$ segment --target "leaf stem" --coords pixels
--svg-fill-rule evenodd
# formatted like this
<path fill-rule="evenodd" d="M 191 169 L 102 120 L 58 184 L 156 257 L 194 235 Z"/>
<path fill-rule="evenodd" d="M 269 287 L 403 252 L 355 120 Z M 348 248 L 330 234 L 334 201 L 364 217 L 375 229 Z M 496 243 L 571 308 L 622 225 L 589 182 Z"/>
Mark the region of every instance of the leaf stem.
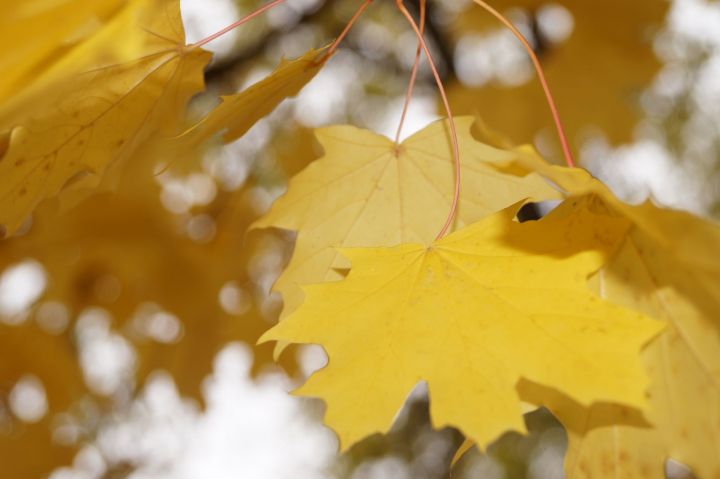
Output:
<path fill-rule="evenodd" d="M 546 97 L 549 107 L 551 111 L 557 132 L 563 151 L 565 162 L 570 167 L 574 167 L 575 163 L 567 139 L 554 99 L 545 77 L 543 69 L 538 58 L 533 49 L 527 40 L 517 28 L 504 16 L 498 11 L 489 5 L 483 0 L 472 0 L 477 4 L 494 16 L 509 29 L 522 44 L 531 59 Z"/>
<path fill-rule="evenodd" d="M 217 32 L 189 46 L 192 48 L 199 48 L 211 42 L 263 13 L 286 1 L 284 0 L 273 0 L 273 1 L 259 8 L 253 12 L 231 24 Z"/>
<path fill-rule="evenodd" d="M 405 17 L 415 33 L 424 51 L 429 63 L 447 114 L 451 137 L 455 167 L 455 179 L 453 200 L 445 223 L 435 240 L 438 240 L 445 236 L 451 225 L 455 217 L 459 203 L 461 166 L 460 162 L 459 143 L 456 128 L 452 113 L 443 84 L 429 49 L 420 31 L 418 26 L 403 3 L 403 0 L 396 0 L 396 6 Z"/>
<path fill-rule="evenodd" d="M 364 1 L 357 10 L 346 25 L 340 34 L 330 46 L 327 52 L 315 63 L 322 63 L 332 56 L 339 46 L 342 41 L 347 35 L 353 26 L 366 9 L 372 2 L 374 0 L 364 0 Z"/>
<path fill-rule="evenodd" d="M 417 77 L 419 66 L 420 57 L 422 52 L 422 45 L 419 40 L 417 44 L 416 52 L 405 100 L 395 139 L 395 144 L 398 145 L 400 141 L 401 134 L 407 114 L 410 102 L 413 96 L 413 92 Z M 420 0 L 420 23 L 419 28 L 421 36 L 424 34 L 426 10 L 426 0 Z"/>

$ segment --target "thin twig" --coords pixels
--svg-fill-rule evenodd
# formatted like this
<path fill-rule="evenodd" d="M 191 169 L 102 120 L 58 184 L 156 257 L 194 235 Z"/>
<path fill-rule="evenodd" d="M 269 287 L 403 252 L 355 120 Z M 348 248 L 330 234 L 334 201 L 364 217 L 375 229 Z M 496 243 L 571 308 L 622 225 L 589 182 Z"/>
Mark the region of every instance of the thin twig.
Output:
<path fill-rule="evenodd" d="M 575 163 L 567 139 L 557 108 L 550 89 L 546 80 L 542 67 L 536 54 L 532 47 L 519 30 L 504 16 L 495 9 L 489 5 L 483 0 L 472 0 L 477 4 L 493 15 L 511 31 L 522 44 L 530 57 L 534 66 L 546 97 L 556 128 L 563 152 L 566 163 L 569 167 L 574 167 Z"/>

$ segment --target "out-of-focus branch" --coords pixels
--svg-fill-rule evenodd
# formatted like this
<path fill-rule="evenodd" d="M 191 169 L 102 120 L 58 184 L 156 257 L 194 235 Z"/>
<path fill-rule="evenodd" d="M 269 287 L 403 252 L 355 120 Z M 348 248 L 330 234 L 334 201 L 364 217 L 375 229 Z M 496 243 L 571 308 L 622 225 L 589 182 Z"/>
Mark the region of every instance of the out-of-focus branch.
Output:
<path fill-rule="evenodd" d="M 249 61 L 255 60 L 265 52 L 267 45 L 286 34 L 288 29 L 286 27 L 272 29 L 264 35 L 253 42 L 250 46 L 243 48 L 229 56 L 213 63 L 205 73 L 205 79 L 207 83 L 222 81 L 225 77 L 233 72 L 237 66 Z M 332 9 L 330 8 L 334 2 L 331 0 L 325 1 L 314 10 L 306 13 L 290 28 L 296 28 L 301 25 L 305 24 L 314 23 L 324 20 L 324 17 L 332 17 Z"/>
<path fill-rule="evenodd" d="M 273 42 L 288 32 L 288 26 L 271 30 L 248 46 L 239 50 L 231 55 L 212 64 L 205 74 L 206 83 L 221 82 L 241 64 L 254 61 L 265 52 L 268 44 Z M 455 76 L 452 48 L 445 33 L 436 20 L 435 9 L 430 1 L 428 2 L 426 30 L 431 46 L 436 53 L 440 72 L 444 79 L 451 78 Z M 337 2 L 333 0 L 325 0 L 313 11 L 305 13 L 291 28 L 296 28 L 302 25 L 330 22 L 334 24 L 332 28 L 334 34 L 339 34 L 345 24 L 334 16 L 333 7 Z M 419 15 L 419 0 L 410 0 L 406 5 L 413 15 Z"/>

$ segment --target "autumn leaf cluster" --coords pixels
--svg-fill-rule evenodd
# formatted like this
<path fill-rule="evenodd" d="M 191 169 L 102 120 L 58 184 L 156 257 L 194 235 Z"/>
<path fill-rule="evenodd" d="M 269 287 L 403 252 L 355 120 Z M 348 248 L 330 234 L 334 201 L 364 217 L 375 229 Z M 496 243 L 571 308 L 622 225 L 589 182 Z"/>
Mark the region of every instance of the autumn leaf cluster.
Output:
<path fill-rule="evenodd" d="M 67 411 L 83 393 L 103 397 L 103 390 L 87 391 L 86 379 L 69 351 L 79 346 L 71 328 L 49 332 L 42 324 L 50 305 L 63 303 L 72 322 L 90 308 L 105 308 L 114 328 L 134 343 L 139 353 L 140 383 L 155 368 L 175 372 L 181 392 L 195 396 L 219 344 L 234 340 L 275 342 L 275 358 L 290 344 L 318 344 L 328 353 L 328 365 L 314 374 L 295 393 L 325 401 L 325 423 L 337 433 L 342 452 L 371 434 L 387 432 L 414 386 L 427 382 L 433 427 L 455 427 L 467 438 L 460 453 L 475 445 L 482 449 L 508 431 L 526 432 L 523 412 L 544 406 L 562 423 L 570 440 L 564 464 L 567 477 L 662 477 L 668 457 L 688 465 L 701 478 L 720 477 L 720 260 L 720 227 L 706 220 L 648 202 L 629 206 L 583 169 L 551 165 L 531 147 L 494 141 L 472 115 L 454 118 L 460 161 L 459 203 L 447 235 L 437 235 L 452 208 L 455 170 L 450 120 L 437 120 L 401 143 L 348 124 L 315 129 L 319 155 L 301 154 L 291 141 L 313 142 L 311 137 L 288 140 L 285 155 L 292 156 L 288 189 L 263 216 L 250 202 L 255 178 L 235 192 L 220 192 L 212 203 L 200 206 L 195 219 L 210 220 L 217 233 L 206 241 L 197 241 L 201 224 L 168 216 L 160 199 L 159 172 L 199 159 L 209 142 L 232 143 L 310 81 L 326 63 L 321 46 L 294 60 L 283 61 L 271 74 L 239 93 L 219 98 L 217 106 L 200 118 L 188 113 L 188 102 L 204 88 L 203 75 L 212 55 L 185 41 L 178 0 L 36 2 L 37 10 L 15 9 L 1 21 L 0 39 L 20 45 L 0 63 L 8 73 L 0 79 L 0 228 L 0 265 L 6 267 L 31 256 L 44 264 L 51 281 L 35 307 L 14 325 L 1 325 L 0 384 L 7 390 L 27 372 L 43 380 L 51 412 Z M 38 461 L 26 453 L 28 445 L 50 442 L 50 418 L 0 437 L 0 457 L 16 477 L 32 477 L 68 460 L 73 447 L 56 446 Z M 297 234 L 291 256 L 272 288 L 284 300 L 278 323 L 270 329 L 250 264 L 262 251 L 282 242 L 283 230 Z M 149 307 L 182 316 L 182 338 L 151 341 L 137 318 Z M 542 201 L 559 205 L 542 219 L 520 223 L 516 215 L 523 205 Z M 234 308 L 217 302 L 217 293 L 225 288 L 235 296 Z M 42 36 L 32 35 L 34 26 L 60 16 Z M 271 352 L 266 345 L 257 364 L 270 361 Z M 643 70 L 636 63 L 627 76 Z M 63 375 L 53 374 L 63 362 Z"/>

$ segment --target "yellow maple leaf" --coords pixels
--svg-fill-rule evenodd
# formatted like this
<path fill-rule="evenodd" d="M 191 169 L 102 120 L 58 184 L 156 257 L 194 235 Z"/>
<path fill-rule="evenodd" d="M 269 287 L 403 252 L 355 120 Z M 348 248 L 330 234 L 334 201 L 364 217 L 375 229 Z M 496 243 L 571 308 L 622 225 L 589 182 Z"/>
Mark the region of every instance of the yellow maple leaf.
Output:
<path fill-rule="evenodd" d="M 681 256 L 675 256 L 637 226 L 631 231 L 619 252 L 601 272 L 595 283 L 598 290 L 610 300 L 668 321 L 668 327 L 642 354 L 651 380 L 649 418 L 663 447 L 657 455 L 663 464 L 664 458 L 670 457 L 691 466 L 699 477 L 720 477 L 720 324 L 717 313 L 720 309 L 720 272 L 717 268 L 706 270 L 692 266 Z M 685 225 L 681 235 L 688 237 L 708 236 L 706 231 L 720 232 L 720 228 L 695 217 L 694 225 Z M 634 439 L 630 434 L 625 443 Z M 606 430 L 603 436 L 614 433 Z M 643 452 L 648 455 L 650 451 L 646 448 Z"/>
<path fill-rule="evenodd" d="M 568 447 L 564 461 L 565 477 L 572 479 L 583 479 L 612 477 L 625 478 L 663 478 L 666 455 L 659 437 L 646 418 L 636 409 L 613 403 L 601 403 L 590 406 L 583 405 L 555 391 L 527 381 L 522 381 L 518 388 L 523 399 L 538 403 L 542 397 L 543 404 L 559 418 L 565 428 L 568 439 Z"/>
<path fill-rule="evenodd" d="M 570 407 L 559 398 L 548 406 L 568 428 L 569 447 L 565 465 L 567 478 L 620 477 L 663 477 L 666 458 L 673 458 L 691 467 L 700 478 L 715 477 L 720 473 L 720 422 L 720 384 L 716 369 L 719 365 L 718 329 L 705 320 L 698 300 L 717 309 L 717 290 L 712 292 L 701 287 L 699 291 L 689 291 L 699 282 L 681 268 L 663 272 L 662 266 L 643 268 L 642 262 L 660 252 L 649 250 L 638 253 L 636 232 L 630 234 L 636 238 L 629 238 L 618 255 L 603 272 L 597 283 L 608 299 L 657 316 L 668 321 L 668 327 L 643 351 L 643 360 L 650 379 L 649 404 L 646 413 L 647 423 L 626 420 L 632 417 L 632 411 L 619 407 L 609 409 L 596 406 L 588 408 Z M 714 346 L 714 361 L 710 362 L 702 354 L 703 346 Z"/>
<path fill-rule="evenodd" d="M 715 223 L 703 220 L 688 212 L 659 207 L 649 200 L 637 205 L 630 205 L 620 200 L 602 183 L 582 168 L 569 168 L 550 164 L 541 158 L 532 147 L 522 146 L 514 150 L 518 153 L 513 159 L 494 161 L 495 167 L 500 171 L 522 177 L 532 173 L 538 173 L 552 183 L 565 197 L 578 197 L 594 194 L 601 198 L 607 206 L 628 219 L 655 243 L 662 247 L 667 253 L 702 271 L 720 271 L 720 257 L 715 253 L 720 242 L 720 227 Z M 678 231 L 691 232 L 691 234 L 677 235 Z"/>
<path fill-rule="evenodd" d="M 620 201 L 603 185 L 583 170 L 552 166 L 533 155 L 521 155 L 508 169 L 523 175 L 531 171 L 539 172 L 571 197 L 581 198 L 591 194 L 601 199 L 602 206 L 629 220 L 632 224 L 615 256 L 592 280 L 592 285 L 599 294 L 611 301 L 666 321 L 669 326 L 643 351 L 643 361 L 651 380 L 647 418 L 652 426 L 626 421 L 633 413 L 624 408 L 579 408 L 560 398 L 555 398 L 549 406 L 569 431 L 570 444 L 566 464 L 568 478 L 604 477 L 616 473 L 623 477 L 659 477 L 663 470 L 665 458 L 671 457 L 692 467 L 700 477 L 714 477 L 720 473 L 720 363 L 720 321 L 717 316 L 720 305 L 720 268 L 716 253 L 720 243 L 720 226 L 684 212 L 660 208 L 648 201 L 639 205 L 628 205 Z"/>
<path fill-rule="evenodd" d="M 332 247 L 389 246 L 410 242 L 429 244 L 436 236 L 445 219 L 453 197 L 453 164 L 451 147 L 446 122 L 436 122 L 406 140 L 398 146 L 386 137 L 350 126 L 335 126 L 317 130 L 316 135 L 324 150 L 324 155 L 290 181 L 288 192 L 275 203 L 268 214 L 255 223 L 253 227 L 278 227 L 299 232 L 291 262 L 273 287 L 282 294 L 284 303 L 283 317 L 297 308 L 304 298 L 300 285 L 342 278 L 336 268 L 346 268 L 349 263 Z M 460 227 L 526 198 L 552 196 L 556 192 L 534 174 L 521 179 L 512 175 L 500 174 L 485 163 L 491 160 L 510 161 L 517 153 L 493 148 L 475 141 L 470 133 L 473 121 L 471 117 L 457 118 L 462 169 L 461 198 L 455 226 Z"/>
<path fill-rule="evenodd" d="M 587 423 L 586 428 L 570 436 L 566 470 L 569 478 L 606 477 L 608 472 L 617 472 L 623 477 L 658 477 L 663 472 L 665 459 L 670 457 L 690 466 L 699 477 L 714 477 L 720 474 L 720 381 L 720 330 L 716 313 L 720 307 L 720 276 L 717 271 L 709 272 L 691 268 L 680 258 L 674 256 L 638 227 L 634 227 L 629 233 L 619 252 L 594 279 L 594 286 L 609 300 L 666 320 L 669 327 L 643 351 L 643 360 L 651 380 L 647 418 L 653 427 L 649 429 L 635 423 L 627 424 L 617 419 L 629 413 L 620 408 L 604 414 L 594 407 L 571 413 L 562 403 L 553 408 L 558 417 L 571 428 Z M 699 231 L 687 227 L 682 233 L 692 236 Z"/>
<path fill-rule="evenodd" d="M 188 99 L 203 88 L 203 70 L 211 55 L 199 49 L 186 47 L 178 0 L 134 0 L 101 31 L 75 49 L 50 69 L 30 88 L 0 111 L 0 130 L 12 129 L 9 145 L 0 163 L 0 231 L 13 233 L 41 200 L 53 196 L 83 175 L 94 175 L 99 178 L 108 165 L 126 158 L 151 134 L 177 124 L 182 117 Z"/>
<path fill-rule="evenodd" d="M 0 102 L 5 101 L 23 87 L 43 70 L 54 63 L 63 51 L 86 38 L 102 26 L 102 22 L 111 17 L 124 0 L 67 0 L 60 2 L 56 0 L 27 0 L 20 2 L 12 0 L 0 0 L 0 11 L 4 12 L 0 20 L 0 44 L 7 46 L 0 53 L 0 70 L 4 73 L 0 78 Z"/>
<path fill-rule="evenodd" d="M 280 64 L 271 74 L 237 94 L 221 97 L 222 103 L 213 110 L 197 124 L 183 134 L 184 144 L 189 141 L 191 145 L 200 144 L 219 132 L 223 131 L 223 142 L 228 143 L 241 137 L 259 120 L 271 113 L 284 99 L 297 95 L 300 91 L 320 70 L 324 65 L 325 61 L 318 61 L 319 57 L 323 50 L 311 49 L 298 58 L 293 60 L 283 59 Z"/>
<path fill-rule="evenodd" d="M 261 341 L 276 340 L 323 345 L 329 357 L 329 365 L 309 379 L 297 393 L 324 399 L 327 404 L 326 422 L 338 433 L 343 450 L 366 435 L 388 429 L 410 390 L 422 379 L 428 382 L 434 426 L 456 426 L 483 446 L 508 429 L 524 431 L 519 398 L 515 386 L 521 377 L 561 390 L 586 405 L 596 401 L 615 401 L 642 408 L 646 382 L 639 356 L 641 346 L 659 331 L 661 323 L 601 300 L 587 289 L 586 277 L 601 267 L 628 225 L 625 220 L 592 212 L 584 202 L 572 201 L 541 221 L 520 224 L 513 221 L 513 207 L 427 245 L 407 244 L 391 248 L 343 249 L 353 266 L 346 280 L 305 287 L 306 303 L 263 336 Z"/>

